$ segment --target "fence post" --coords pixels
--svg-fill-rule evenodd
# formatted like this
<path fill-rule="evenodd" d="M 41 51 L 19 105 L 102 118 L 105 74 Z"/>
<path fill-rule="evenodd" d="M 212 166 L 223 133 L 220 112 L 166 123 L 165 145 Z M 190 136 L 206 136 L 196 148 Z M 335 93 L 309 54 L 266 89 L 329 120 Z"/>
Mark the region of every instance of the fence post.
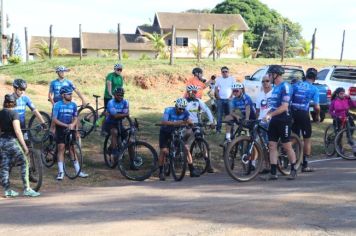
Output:
<path fill-rule="evenodd" d="M 52 25 L 50 25 L 49 31 L 50 35 L 49 44 L 49 58 L 52 59 L 53 53 L 53 42 L 52 29 Z"/>
<path fill-rule="evenodd" d="M 120 27 L 120 23 L 118 23 L 117 35 L 118 45 L 118 59 L 121 63 L 122 58 L 122 54 L 121 49 L 122 51 L 121 46 L 121 34 Z"/>
<path fill-rule="evenodd" d="M 252 58 L 252 59 L 256 58 L 259 52 L 261 46 L 263 42 L 265 35 L 265 31 L 264 31 L 262 36 L 261 39 L 260 43 L 259 44 L 255 54 Z"/>
<path fill-rule="evenodd" d="M 3 62 L 3 51 L 4 47 L 3 42 L 3 31 L 4 33 L 3 25 L 4 27 L 3 20 L 3 0 L 1 0 L 0 15 L 0 41 L 1 39 L 0 44 L 0 50 L 1 54 L 0 59 L 0 63 L 2 66 Z"/>
<path fill-rule="evenodd" d="M 9 51 L 9 55 L 10 57 L 13 56 L 14 52 L 14 38 L 15 36 L 13 32 L 10 40 Z"/>
<path fill-rule="evenodd" d="M 25 32 L 25 48 L 26 58 L 26 62 L 30 61 L 29 60 L 29 55 L 28 40 L 28 36 L 27 27 L 24 28 Z"/>
<path fill-rule="evenodd" d="M 282 49 L 281 58 L 281 62 L 285 61 L 284 60 L 285 53 L 286 43 L 286 27 L 284 24 L 283 33 L 283 38 Z"/>
<path fill-rule="evenodd" d="M 80 55 L 80 60 L 82 60 L 83 53 L 82 50 L 83 45 L 82 38 L 82 31 L 81 24 L 79 24 L 79 41 Z"/>
<path fill-rule="evenodd" d="M 345 29 L 343 32 L 342 46 L 341 51 L 340 62 L 342 62 L 343 58 L 344 45 L 345 37 Z"/>
<path fill-rule="evenodd" d="M 216 48 L 215 41 L 215 24 L 213 24 L 212 31 L 213 31 L 212 34 L 212 39 L 213 49 L 212 47 L 213 53 L 213 61 L 216 61 L 216 56 L 215 52 Z"/>
<path fill-rule="evenodd" d="M 312 38 L 312 47 L 311 56 L 311 60 L 315 60 L 314 59 L 315 53 L 314 55 L 315 51 L 315 46 L 316 34 L 317 28 L 315 28 Z"/>
<path fill-rule="evenodd" d="M 172 29 L 171 42 L 170 58 L 170 65 L 173 65 L 174 61 L 174 57 L 173 53 L 174 55 L 175 39 L 175 27 L 176 26 L 172 25 Z"/>
<path fill-rule="evenodd" d="M 197 61 L 200 62 L 201 56 L 201 45 L 200 32 L 200 28 L 201 28 L 199 24 L 197 32 L 197 51 L 198 49 L 197 56 Z"/>

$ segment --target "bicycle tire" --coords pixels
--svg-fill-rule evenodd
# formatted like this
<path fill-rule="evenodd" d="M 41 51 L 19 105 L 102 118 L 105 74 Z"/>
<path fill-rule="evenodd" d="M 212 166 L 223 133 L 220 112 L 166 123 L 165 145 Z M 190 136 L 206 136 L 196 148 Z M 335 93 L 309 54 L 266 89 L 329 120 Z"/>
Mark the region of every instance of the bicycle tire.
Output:
<path fill-rule="evenodd" d="M 118 162 L 118 168 L 123 176 L 130 180 L 138 181 L 142 181 L 150 177 L 157 169 L 158 158 L 158 154 L 152 146 L 146 142 L 142 141 L 134 141 L 136 142 L 131 142 L 125 145 L 125 146 L 122 150 L 119 155 Z M 131 159 L 133 155 L 133 160 Z"/>
<path fill-rule="evenodd" d="M 80 173 L 82 168 L 83 160 L 81 149 L 79 144 L 75 141 L 74 140 L 70 146 L 70 148 L 74 148 L 74 156 L 71 151 L 67 148 L 69 147 L 65 147 L 64 158 L 63 166 L 65 175 L 70 179 L 74 179 L 78 177 L 79 173 Z M 76 170 L 74 164 L 75 157 L 76 157 L 79 164 L 79 170 Z"/>
<path fill-rule="evenodd" d="M 30 187 L 34 190 L 38 192 L 42 185 L 43 175 L 43 167 L 42 162 L 40 159 L 40 155 L 38 151 L 33 149 L 32 149 L 29 154 L 29 167 L 30 183 Z M 37 181 L 35 182 L 31 181 L 31 179 L 33 180 L 33 179 Z"/>
<path fill-rule="evenodd" d="M 90 134 L 94 129 L 96 124 L 97 116 L 95 111 L 94 108 L 88 105 L 89 106 L 81 107 L 78 111 L 78 127 L 80 130 L 81 138 L 84 138 Z"/>
<path fill-rule="evenodd" d="M 52 167 L 56 162 L 57 160 L 56 143 L 52 134 L 50 134 L 48 138 L 41 143 L 40 152 L 41 162 L 42 160 L 43 165 L 47 167 L 48 168 Z"/>
<path fill-rule="evenodd" d="M 210 149 L 209 145 L 206 140 L 202 138 L 198 138 L 193 141 L 190 147 L 190 153 L 191 153 L 195 168 L 196 168 L 200 175 L 204 174 L 207 170 L 208 166 L 208 163 L 210 159 Z M 194 152 L 195 148 L 199 149 L 198 150 L 198 152 Z"/>
<path fill-rule="evenodd" d="M 169 161 L 165 160 L 164 166 L 163 167 L 164 175 L 168 177 L 169 175 L 170 177 L 171 170 Z"/>
<path fill-rule="evenodd" d="M 356 140 L 356 127 L 350 127 L 349 130 L 351 136 L 350 137 L 350 143 L 348 138 L 347 139 L 348 134 L 347 135 L 348 130 L 349 129 L 345 128 L 338 132 L 335 138 L 335 143 L 334 143 L 338 156 L 339 156 L 346 160 L 356 160 L 356 141 L 353 140 Z M 347 138 L 344 143 L 343 140 L 345 137 Z"/>
<path fill-rule="evenodd" d="M 287 154 L 282 151 L 282 149 L 281 142 L 278 142 L 278 147 L 277 147 L 279 155 L 278 154 L 278 159 L 277 168 L 281 174 L 286 176 L 290 174 L 290 165 L 289 160 Z M 296 159 L 295 169 L 298 170 L 303 160 L 303 144 L 301 140 L 296 134 L 292 133 L 290 137 L 290 139 L 292 143 L 292 147 L 295 153 Z"/>
<path fill-rule="evenodd" d="M 335 146 L 335 139 L 336 135 L 335 132 L 334 127 L 331 123 L 326 129 L 324 135 L 324 148 L 326 155 L 330 157 L 335 155 L 336 151 Z"/>
<path fill-rule="evenodd" d="M 187 162 L 186 153 L 184 149 L 184 144 L 182 140 L 176 140 L 173 145 L 174 145 L 174 149 L 175 155 L 173 156 L 171 155 L 171 151 L 174 151 L 170 149 L 170 154 L 171 156 L 169 157 L 171 172 L 173 177 L 175 181 L 181 181 L 184 177 L 186 172 Z"/>
<path fill-rule="evenodd" d="M 112 169 L 113 169 L 117 166 L 118 162 L 118 157 L 114 157 L 116 156 L 112 155 L 111 138 L 111 134 L 110 134 L 106 136 L 104 143 L 103 154 L 104 152 L 104 159 L 106 166 Z"/>
<path fill-rule="evenodd" d="M 48 138 L 49 132 L 49 128 L 51 125 L 51 117 L 47 113 L 43 111 L 39 111 L 39 112 L 44 120 L 47 127 L 47 129 L 43 129 L 41 125 L 42 125 L 40 121 L 37 118 L 35 114 L 32 115 L 29 121 L 28 126 L 29 129 L 28 134 L 29 139 L 34 143 L 40 143 Z"/>
<path fill-rule="evenodd" d="M 262 167 L 263 161 L 263 152 L 260 144 L 257 142 L 254 143 L 253 151 L 249 158 L 247 154 L 245 153 L 249 151 L 247 149 L 250 145 L 252 141 L 249 136 L 240 136 L 232 140 L 227 147 L 226 151 L 224 155 L 224 162 L 225 168 L 229 176 L 233 179 L 240 182 L 245 182 L 253 180 L 259 173 Z M 240 166 L 242 168 L 236 168 Z"/>

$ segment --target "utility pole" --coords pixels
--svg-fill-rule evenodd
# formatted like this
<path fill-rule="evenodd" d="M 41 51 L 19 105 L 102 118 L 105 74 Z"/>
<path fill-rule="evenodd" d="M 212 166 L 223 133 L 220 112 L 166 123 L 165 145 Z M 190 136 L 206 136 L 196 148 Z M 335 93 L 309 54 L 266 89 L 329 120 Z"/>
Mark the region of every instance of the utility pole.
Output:
<path fill-rule="evenodd" d="M 49 59 L 52 59 L 53 53 L 53 42 L 52 29 L 52 25 L 50 25 L 49 31 L 50 35 L 49 42 Z"/>
<path fill-rule="evenodd" d="M 343 32 L 342 46 L 341 51 L 340 62 L 342 62 L 343 58 L 344 45 L 345 37 L 345 29 Z"/>
<path fill-rule="evenodd" d="M 316 27 L 313 35 L 312 38 L 312 47 L 311 56 L 311 60 L 314 60 L 315 52 L 315 47 L 316 33 L 317 29 Z"/>
<path fill-rule="evenodd" d="M 117 35 L 118 45 L 118 59 L 121 63 L 122 56 L 121 41 L 121 34 L 120 27 L 120 23 L 118 23 Z"/>
<path fill-rule="evenodd" d="M 170 58 L 170 65 L 173 65 L 174 61 L 174 55 L 175 39 L 175 27 L 176 26 L 172 25 L 172 29 L 171 42 Z"/>
<path fill-rule="evenodd" d="M 29 56 L 28 41 L 28 36 L 27 27 L 24 28 L 25 32 L 25 47 L 26 53 L 25 51 L 26 55 L 26 62 L 30 61 L 29 60 Z"/>
<path fill-rule="evenodd" d="M 286 27 L 284 24 L 283 33 L 283 38 L 282 49 L 281 58 L 281 62 L 285 61 L 284 60 L 285 55 L 286 41 Z"/>

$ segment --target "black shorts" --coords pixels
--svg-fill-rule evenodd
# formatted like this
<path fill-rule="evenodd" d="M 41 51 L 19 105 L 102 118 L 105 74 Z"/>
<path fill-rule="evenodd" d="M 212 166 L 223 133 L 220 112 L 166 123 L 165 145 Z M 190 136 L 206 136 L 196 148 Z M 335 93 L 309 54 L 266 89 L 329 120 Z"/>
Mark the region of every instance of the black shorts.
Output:
<path fill-rule="evenodd" d="M 108 102 L 113 98 L 104 98 L 104 106 L 105 112 L 107 110 L 107 106 Z"/>
<path fill-rule="evenodd" d="M 280 139 L 282 143 L 286 143 L 290 141 L 291 129 L 291 121 L 289 120 L 284 121 L 272 119 L 269 124 L 268 131 L 268 140 L 274 142 L 278 142 Z"/>
<path fill-rule="evenodd" d="M 126 138 L 128 134 L 127 129 L 125 132 L 125 128 L 120 121 L 120 124 L 119 122 L 111 123 L 105 122 L 104 125 L 104 129 L 107 134 L 110 134 L 112 129 L 117 129 L 119 134 L 121 134 L 121 138 L 124 139 Z M 119 128 L 119 124 L 120 126 L 120 131 Z"/>
<path fill-rule="evenodd" d="M 293 122 L 292 127 L 292 131 L 299 136 L 302 135 L 303 138 L 310 138 L 312 133 L 312 128 L 310 118 L 309 111 L 295 110 L 292 111 Z"/>
<path fill-rule="evenodd" d="M 65 131 L 67 128 L 60 126 L 56 125 L 55 135 L 56 137 L 56 143 L 59 144 L 65 144 L 66 131 L 65 133 Z M 75 131 L 70 131 L 73 132 L 73 139 L 71 140 L 75 141 L 76 139 Z"/>
<path fill-rule="evenodd" d="M 168 148 L 169 141 L 171 138 L 171 133 L 173 132 L 167 131 L 160 129 L 159 136 L 159 148 Z"/>

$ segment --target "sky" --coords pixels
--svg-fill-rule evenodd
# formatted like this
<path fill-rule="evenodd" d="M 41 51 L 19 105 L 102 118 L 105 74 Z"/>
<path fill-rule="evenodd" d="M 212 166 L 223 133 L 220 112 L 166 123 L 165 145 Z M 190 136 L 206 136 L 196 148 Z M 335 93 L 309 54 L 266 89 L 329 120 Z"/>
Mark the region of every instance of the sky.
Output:
<path fill-rule="evenodd" d="M 116 29 L 119 22 L 123 33 L 134 33 L 137 26 L 143 24 L 152 24 L 155 12 L 181 12 L 190 9 L 211 9 L 223 0 L 132 0 L 126 1 L 116 0 L 4 0 L 4 12 L 9 16 L 10 28 L 6 29 L 7 34 L 14 33 L 18 35 L 24 49 L 24 27 L 28 28 L 29 36 L 47 36 L 49 32 L 49 25 L 53 24 L 53 35 L 60 37 L 78 37 L 80 23 L 84 32 L 101 32 L 105 33 Z M 346 30 L 344 53 L 344 59 L 356 59 L 356 5 L 353 0 L 300 0 L 296 1 L 278 0 L 259 0 L 294 22 L 300 23 L 303 29 L 302 36 L 310 41 L 315 28 L 317 28 L 316 41 L 317 47 L 316 58 L 329 58 L 340 59 L 341 45 L 343 30 Z"/>

